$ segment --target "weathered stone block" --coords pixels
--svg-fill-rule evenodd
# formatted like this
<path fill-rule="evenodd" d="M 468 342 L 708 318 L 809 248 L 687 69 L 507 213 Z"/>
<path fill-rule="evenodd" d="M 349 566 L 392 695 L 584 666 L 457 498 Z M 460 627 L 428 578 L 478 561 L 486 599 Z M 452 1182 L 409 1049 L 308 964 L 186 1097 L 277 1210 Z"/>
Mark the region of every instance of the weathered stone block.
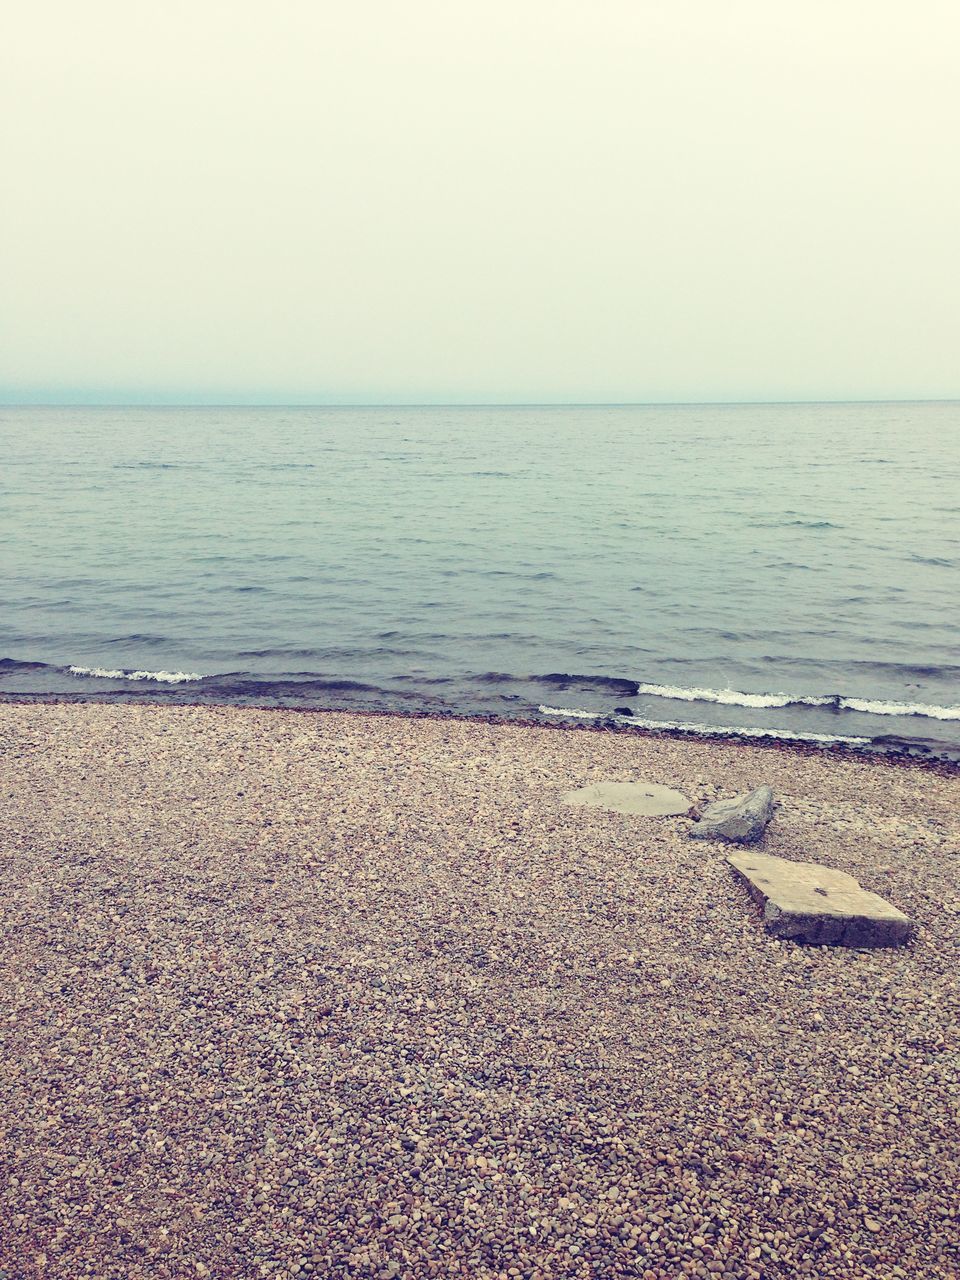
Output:
<path fill-rule="evenodd" d="M 765 928 L 774 936 L 807 943 L 861 947 L 897 946 L 907 943 L 914 929 L 909 918 L 878 895 L 863 889 L 855 878 L 844 872 L 812 863 L 791 861 L 754 852 L 730 853 L 727 861 L 755 899 L 762 905 Z"/>

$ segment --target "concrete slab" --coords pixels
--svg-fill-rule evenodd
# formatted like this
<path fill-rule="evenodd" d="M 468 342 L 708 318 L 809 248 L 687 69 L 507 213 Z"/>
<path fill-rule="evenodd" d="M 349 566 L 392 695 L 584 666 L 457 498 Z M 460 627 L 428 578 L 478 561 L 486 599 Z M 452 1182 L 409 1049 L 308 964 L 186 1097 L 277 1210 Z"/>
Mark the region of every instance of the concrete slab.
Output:
<path fill-rule="evenodd" d="M 762 905 L 765 928 L 774 936 L 807 943 L 861 947 L 898 946 L 907 942 L 913 930 L 911 919 L 877 895 L 863 889 L 855 878 L 841 871 L 808 862 L 795 862 L 754 852 L 745 851 L 728 855 L 727 861 L 755 899 Z"/>
<path fill-rule="evenodd" d="M 621 813 L 644 816 L 664 816 L 686 814 L 691 804 L 690 800 L 680 792 L 659 784 L 643 782 L 604 782 L 566 793 L 563 797 L 564 802 L 571 805 L 599 807 Z"/>

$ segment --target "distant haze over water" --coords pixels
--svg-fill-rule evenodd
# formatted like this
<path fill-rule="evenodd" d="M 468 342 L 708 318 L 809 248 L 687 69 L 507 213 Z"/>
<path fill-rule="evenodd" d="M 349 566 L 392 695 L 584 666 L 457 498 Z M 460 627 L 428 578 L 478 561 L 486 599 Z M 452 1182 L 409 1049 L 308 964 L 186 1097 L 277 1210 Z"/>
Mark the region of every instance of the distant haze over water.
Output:
<path fill-rule="evenodd" d="M 813 405 L 403 408 L 31 408 L 0 410 L 0 659 L 0 694 L 498 714 L 551 721 L 592 717 L 823 740 L 925 739 L 933 752 L 960 748 L 960 405 L 955 403 Z"/>

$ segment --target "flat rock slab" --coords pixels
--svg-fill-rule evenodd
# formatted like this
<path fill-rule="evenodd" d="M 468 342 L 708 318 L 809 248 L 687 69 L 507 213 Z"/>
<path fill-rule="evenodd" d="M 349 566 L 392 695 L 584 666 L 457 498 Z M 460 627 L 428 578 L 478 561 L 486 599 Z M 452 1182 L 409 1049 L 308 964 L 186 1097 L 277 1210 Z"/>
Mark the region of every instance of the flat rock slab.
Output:
<path fill-rule="evenodd" d="M 812 863 L 791 861 L 753 852 L 744 851 L 730 854 L 727 859 L 737 876 L 744 881 L 751 895 L 762 905 L 765 928 L 774 936 L 807 943 L 861 947 L 899 946 L 907 942 L 913 930 L 910 919 L 878 895 L 863 889 L 855 878 L 844 872 Z"/>
<path fill-rule="evenodd" d="M 566 793 L 563 797 L 564 802 L 571 805 L 599 807 L 621 813 L 645 816 L 664 816 L 686 814 L 690 807 L 690 800 L 680 792 L 659 784 L 640 782 L 604 782 Z"/>
<path fill-rule="evenodd" d="M 773 815 L 773 792 L 769 786 L 764 785 L 749 793 L 707 805 L 702 814 L 701 819 L 692 826 L 689 832 L 690 837 L 700 839 L 714 839 L 746 844 L 756 843 L 762 836 Z"/>

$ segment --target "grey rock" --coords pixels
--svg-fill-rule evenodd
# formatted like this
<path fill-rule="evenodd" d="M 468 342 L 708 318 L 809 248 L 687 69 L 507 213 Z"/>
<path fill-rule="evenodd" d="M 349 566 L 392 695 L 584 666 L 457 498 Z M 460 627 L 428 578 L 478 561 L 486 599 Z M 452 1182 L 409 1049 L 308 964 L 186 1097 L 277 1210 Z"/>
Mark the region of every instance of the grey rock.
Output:
<path fill-rule="evenodd" d="M 750 851 L 730 853 L 727 860 L 739 879 L 744 882 L 752 897 L 762 905 L 765 929 L 775 937 L 807 943 L 856 947 L 876 947 L 904 945 L 914 930 L 909 918 L 878 895 L 863 889 L 855 878 L 844 872 L 813 863 L 795 862 Z"/>
<path fill-rule="evenodd" d="M 770 786 L 764 785 L 750 793 L 729 799 L 719 801 L 706 807 L 699 822 L 694 824 L 689 833 L 692 838 L 722 840 L 748 844 L 757 843 L 773 815 L 773 794 Z"/>

